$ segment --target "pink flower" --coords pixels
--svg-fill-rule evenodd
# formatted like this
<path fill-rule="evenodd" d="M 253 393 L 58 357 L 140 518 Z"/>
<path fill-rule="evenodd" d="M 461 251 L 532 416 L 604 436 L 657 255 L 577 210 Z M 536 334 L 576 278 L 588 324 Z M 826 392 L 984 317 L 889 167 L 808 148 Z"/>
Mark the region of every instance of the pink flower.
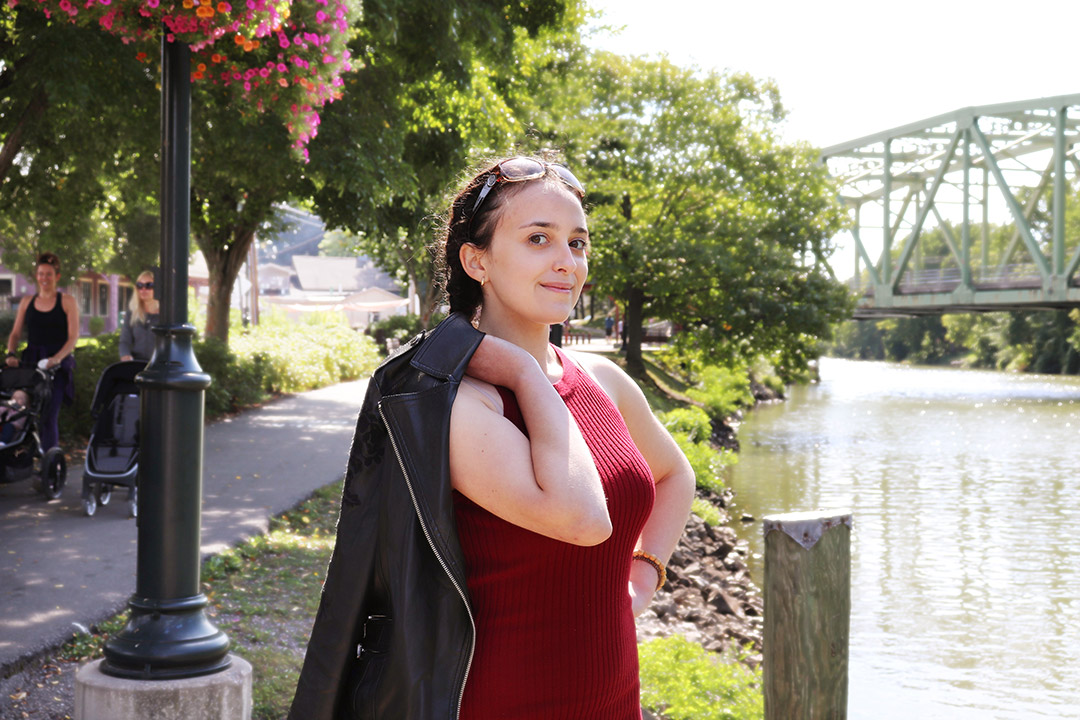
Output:
<path fill-rule="evenodd" d="M 323 23 L 327 21 L 328 17 L 325 12 L 320 10 L 316 12 L 316 21 L 319 23 Z"/>

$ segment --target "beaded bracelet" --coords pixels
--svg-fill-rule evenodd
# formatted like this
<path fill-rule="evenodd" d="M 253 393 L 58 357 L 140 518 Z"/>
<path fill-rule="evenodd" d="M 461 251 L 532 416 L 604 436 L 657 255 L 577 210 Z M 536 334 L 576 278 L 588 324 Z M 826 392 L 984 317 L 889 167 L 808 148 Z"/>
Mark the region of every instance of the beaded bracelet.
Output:
<path fill-rule="evenodd" d="M 648 563 L 656 570 L 658 577 L 658 581 L 655 590 L 660 590 L 666 582 L 667 575 L 665 565 L 655 556 L 642 550 L 636 550 L 633 554 L 633 558 L 642 560 Z"/>

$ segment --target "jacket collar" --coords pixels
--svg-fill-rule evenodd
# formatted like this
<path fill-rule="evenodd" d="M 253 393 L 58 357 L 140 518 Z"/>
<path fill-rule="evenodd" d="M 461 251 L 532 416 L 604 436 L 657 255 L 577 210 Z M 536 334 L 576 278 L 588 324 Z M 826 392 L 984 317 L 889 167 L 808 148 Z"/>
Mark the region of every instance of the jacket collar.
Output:
<path fill-rule="evenodd" d="M 460 313 L 453 313 L 432 330 L 422 343 L 410 362 L 411 366 L 427 374 L 444 380 L 460 382 L 471 358 L 485 334 L 477 329 Z"/>

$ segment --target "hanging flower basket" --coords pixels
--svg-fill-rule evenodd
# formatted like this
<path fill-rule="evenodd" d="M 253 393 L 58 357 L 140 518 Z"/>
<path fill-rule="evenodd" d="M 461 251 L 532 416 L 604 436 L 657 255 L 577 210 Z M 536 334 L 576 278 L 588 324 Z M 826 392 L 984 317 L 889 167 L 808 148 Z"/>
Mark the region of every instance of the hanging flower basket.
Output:
<path fill-rule="evenodd" d="M 10 6 L 37 7 L 50 18 L 65 19 L 83 26 L 96 26 L 132 45 L 138 59 L 147 63 L 156 57 L 156 47 L 163 31 L 168 41 L 189 43 L 192 51 L 192 79 L 231 87 L 243 101 L 259 110 L 282 106 L 291 116 L 288 126 L 294 148 L 306 158 L 308 142 L 317 134 L 320 107 L 340 97 L 343 82 L 340 76 L 352 68 L 347 43 L 350 25 L 359 13 L 359 0 L 136 0 L 7 0 Z"/>

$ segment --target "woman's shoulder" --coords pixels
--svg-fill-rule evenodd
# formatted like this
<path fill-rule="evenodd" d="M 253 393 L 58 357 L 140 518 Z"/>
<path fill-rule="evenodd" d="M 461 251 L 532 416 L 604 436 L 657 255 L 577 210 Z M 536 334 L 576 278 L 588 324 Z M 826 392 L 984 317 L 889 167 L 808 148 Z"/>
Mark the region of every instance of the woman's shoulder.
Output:
<path fill-rule="evenodd" d="M 621 367 L 610 359 L 600 354 L 588 351 L 570 350 L 563 348 L 562 352 L 566 355 L 599 384 L 617 406 L 621 406 L 621 400 L 625 399 L 627 393 L 637 389 L 637 385 Z"/>
<path fill-rule="evenodd" d="M 74 296 L 69 294 L 57 291 L 62 303 L 62 306 L 66 309 L 70 308 L 75 310 L 77 307 L 77 302 Z"/>

